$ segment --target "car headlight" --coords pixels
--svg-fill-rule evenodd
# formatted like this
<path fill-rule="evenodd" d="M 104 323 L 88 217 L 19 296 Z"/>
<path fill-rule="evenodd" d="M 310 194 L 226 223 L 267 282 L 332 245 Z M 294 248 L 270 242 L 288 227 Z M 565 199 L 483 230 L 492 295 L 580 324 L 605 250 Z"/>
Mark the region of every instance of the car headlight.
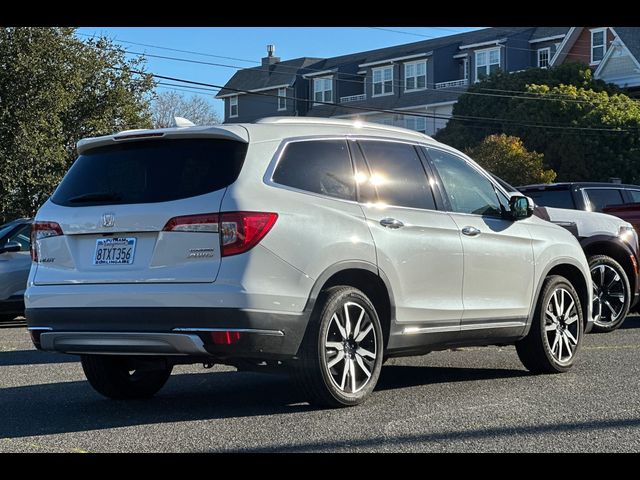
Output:
<path fill-rule="evenodd" d="M 637 234 L 634 228 L 631 226 L 624 225 L 619 228 L 618 237 L 623 241 L 631 245 L 632 246 L 637 248 L 638 244 L 638 239 Z"/>

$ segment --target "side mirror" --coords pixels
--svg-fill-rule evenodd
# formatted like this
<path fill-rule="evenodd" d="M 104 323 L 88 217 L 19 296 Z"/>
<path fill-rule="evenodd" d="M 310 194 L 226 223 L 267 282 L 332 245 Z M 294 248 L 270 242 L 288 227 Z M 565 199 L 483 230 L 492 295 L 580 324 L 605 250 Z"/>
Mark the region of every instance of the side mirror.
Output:
<path fill-rule="evenodd" d="M 533 213 L 534 205 L 532 200 L 524 196 L 517 195 L 511 197 L 509 201 L 509 205 L 511 214 L 513 220 L 518 220 L 530 217 Z"/>
<path fill-rule="evenodd" d="M 14 242 L 10 242 L 6 243 L 4 247 L 0 247 L 0 254 L 5 253 L 19 252 L 20 251 L 22 247 L 21 246 L 18 242 L 12 241 Z"/>

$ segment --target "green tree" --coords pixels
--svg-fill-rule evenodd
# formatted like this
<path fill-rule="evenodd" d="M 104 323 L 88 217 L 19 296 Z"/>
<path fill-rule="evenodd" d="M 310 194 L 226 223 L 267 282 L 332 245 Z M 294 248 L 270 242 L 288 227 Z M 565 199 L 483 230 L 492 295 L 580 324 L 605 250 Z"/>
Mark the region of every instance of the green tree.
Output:
<path fill-rule="evenodd" d="M 442 141 L 464 149 L 478 144 L 487 134 L 503 133 L 521 138 L 525 147 L 543 154 L 546 165 L 556 171 L 558 181 L 607 181 L 611 177 L 620 177 L 626 183 L 640 183 L 640 103 L 623 94 L 617 87 L 593 80 L 589 68 L 569 64 L 560 67 L 512 74 L 514 80 L 508 79 L 506 74 L 495 75 L 470 88 L 471 92 L 488 93 L 488 89 L 515 90 L 510 94 L 501 91 L 502 98 L 494 99 L 480 95 L 462 95 L 460 101 L 454 108 L 454 114 L 472 117 L 488 117 L 500 120 L 480 120 L 469 122 L 452 120 L 437 138 Z M 521 76 L 528 79 L 518 88 L 507 87 L 507 83 L 514 85 Z"/>
<path fill-rule="evenodd" d="M 80 138 L 106 134 L 125 129 L 151 127 L 149 104 L 154 84 L 151 75 L 134 73 L 144 71 L 144 58 L 126 59 L 124 51 L 105 37 L 84 42 L 75 37 L 73 28 L 46 28 L 13 27 L 0 29 L 0 222 L 12 217 L 32 215 L 53 191 L 75 158 L 75 144 Z"/>
<path fill-rule="evenodd" d="M 508 114 L 514 106 L 523 103 L 542 103 L 538 100 L 527 100 L 522 97 L 537 97 L 528 91 L 530 85 L 546 85 L 551 88 L 563 85 L 570 85 L 599 92 L 619 93 L 619 88 L 599 80 L 594 80 L 590 69 L 579 63 L 574 62 L 547 69 L 533 68 L 518 73 L 507 73 L 499 71 L 470 86 L 466 93 L 459 98 L 453 109 L 453 115 L 461 120 L 451 119 L 445 128 L 439 131 L 436 136 L 438 140 L 460 149 L 464 149 L 476 145 L 490 134 L 508 132 L 510 126 L 514 120 L 514 116 Z M 485 119 L 490 120 L 474 120 L 474 117 Z"/>
<path fill-rule="evenodd" d="M 552 183 L 556 176 L 554 170 L 544 169 L 543 163 L 544 155 L 536 152 L 531 152 L 526 149 L 521 139 L 503 134 L 495 134 L 486 137 L 480 144 L 475 147 L 467 149 L 465 153 L 486 169 L 513 185 L 522 185 L 536 183 Z"/>

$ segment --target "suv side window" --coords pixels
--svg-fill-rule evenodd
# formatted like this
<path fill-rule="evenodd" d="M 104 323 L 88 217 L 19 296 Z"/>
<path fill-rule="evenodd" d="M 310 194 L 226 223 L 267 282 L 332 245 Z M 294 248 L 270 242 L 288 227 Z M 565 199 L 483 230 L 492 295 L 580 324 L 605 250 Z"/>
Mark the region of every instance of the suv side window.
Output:
<path fill-rule="evenodd" d="M 272 177 L 273 182 L 306 191 L 346 200 L 355 200 L 355 179 L 347 145 L 345 140 L 314 140 L 288 143 L 277 165 Z"/>
<path fill-rule="evenodd" d="M 585 188 L 584 191 L 588 199 L 588 202 L 592 211 L 601 212 L 607 206 L 619 205 L 624 203 L 622 195 L 619 189 L 609 188 Z"/>
<path fill-rule="evenodd" d="M 462 158 L 439 149 L 427 148 L 428 153 L 441 179 L 445 192 L 445 196 L 449 201 L 452 211 L 458 213 L 494 216 L 501 217 L 502 209 L 496 192 L 492 183 Z"/>
<path fill-rule="evenodd" d="M 359 142 L 366 159 L 371 169 L 371 176 L 370 181 L 376 188 L 379 201 L 392 206 L 417 208 L 435 210 L 435 201 L 422 163 L 414 147 L 409 144 L 385 141 L 361 140 Z"/>

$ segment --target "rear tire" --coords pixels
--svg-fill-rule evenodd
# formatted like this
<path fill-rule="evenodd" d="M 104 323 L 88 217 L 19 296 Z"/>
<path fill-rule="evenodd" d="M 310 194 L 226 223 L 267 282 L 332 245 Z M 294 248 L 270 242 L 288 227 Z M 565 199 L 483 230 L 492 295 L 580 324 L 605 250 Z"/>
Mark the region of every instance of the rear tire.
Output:
<path fill-rule="evenodd" d="M 172 365 L 162 369 L 145 370 L 136 370 L 131 368 L 130 359 L 122 356 L 92 355 L 81 355 L 81 364 L 88 381 L 97 392 L 108 398 L 115 399 L 126 399 L 149 398 L 159 391 L 166 383 L 172 371 Z"/>
<path fill-rule="evenodd" d="M 593 311 L 594 319 L 593 331 L 603 333 L 611 332 L 619 328 L 623 323 L 629 311 L 631 300 L 631 290 L 628 278 L 622 266 L 614 259 L 605 255 L 596 255 L 589 258 L 589 267 L 592 275 L 593 295 Z"/>
<path fill-rule="evenodd" d="M 521 361 L 526 368 L 533 373 L 562 373 L 570 369 L 573 365 L 582 340 L 584 325 L 582 310 L 578 294 L 570 282 L 565 277 L 554 275 L 546 278 L 539 296 L 531 327 L 527 336 L 523 339 L 516 343 L 516 350 Z"/>
<path fill-rule="evenodd" d="M 314 310 L 298 354 L 298 359 L 293 366 L 294 377 L 310 403 L 321 406 L 334 407 L 352 406 L 362 403 L 374 389 L 378 379 L 383 361 L 384 344 L 381 324 L 374 306 L 364 293 L 355 288 L 347 286 L 337 286 L 328 289 L 322 293 Z"/>

